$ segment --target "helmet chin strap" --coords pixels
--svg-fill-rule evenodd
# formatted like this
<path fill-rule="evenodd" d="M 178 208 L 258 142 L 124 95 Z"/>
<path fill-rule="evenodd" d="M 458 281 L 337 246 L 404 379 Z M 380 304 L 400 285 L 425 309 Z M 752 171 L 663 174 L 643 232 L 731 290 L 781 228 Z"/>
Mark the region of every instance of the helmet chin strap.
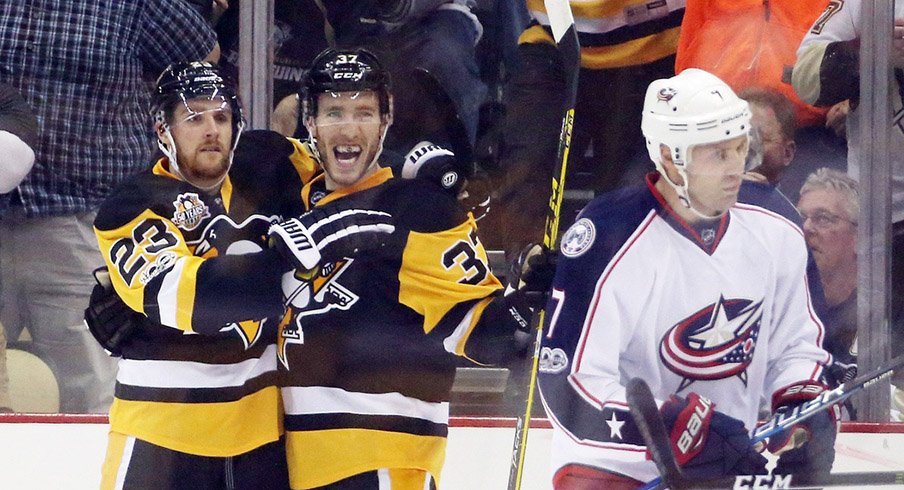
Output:
<path fill-rule="evenodd" d="M 384 123 L 384 125 L 378 146 L 374 156 L 370 164 L 371 165 L 375 164 L 379 158 L 384 148 L 384 141 L 388 132 L 388 128 L 392 124 L 389 122 Z"/>

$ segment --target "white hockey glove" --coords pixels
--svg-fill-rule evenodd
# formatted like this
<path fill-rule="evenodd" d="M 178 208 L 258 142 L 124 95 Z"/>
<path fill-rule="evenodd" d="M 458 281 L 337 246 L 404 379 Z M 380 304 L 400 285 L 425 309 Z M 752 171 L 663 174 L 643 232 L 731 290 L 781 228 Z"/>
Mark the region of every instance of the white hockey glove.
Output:
<path fill-rule="evenodd" d="M 372 250 L 383 246 L 395 228 L 391 223 L 392 216 L 388 213 L 364 209 L 341 209 L 326 207 L 315 208 L 297 218 L 293 218 L 270 226 L 269 231 L 270 247 L 275 249 L 297 269 L 307 271 L 315 268 L 318 264 L 333 262 L 346 257 L 351 257 L 364 250 Z"/>
<path fill-rule="evenodd" d="M 419 179 L 436 183 L 456 197 L 460 194 L 468 176 L 463 172 L 461 163 L 457 161 L 456 155 L 450 150 L 426 141 L 420 141 L 404 158 L 404 163 L 401 174 L 402 178 L 409 179 Z"/>

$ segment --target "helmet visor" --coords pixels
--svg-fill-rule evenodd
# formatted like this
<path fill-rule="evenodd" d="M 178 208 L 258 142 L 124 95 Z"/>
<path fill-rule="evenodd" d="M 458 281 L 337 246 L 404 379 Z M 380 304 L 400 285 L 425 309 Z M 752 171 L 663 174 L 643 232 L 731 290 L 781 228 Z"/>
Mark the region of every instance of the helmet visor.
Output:
<path fill-rule="evenodd" d="M 196 97 L 189 100 L 182 99 L 180 104 L 184 111 L 174 110 L 172 126 L 202 124 L 208 117 L 216 122 L 231 124 L 234 117 L 232 106 L 226 98 L 220 95 Z"/>
<path fill-rule="evenodd" d="M 317 113 L 314 117 L 315 124 L 320 127 L 354 124 L 361 125 L 378 125 L 384 122 L 384 117 L 381 113 L 377 94 L 372 90 L 356 92 L 328 92 L 319 94 L 318 109 Z"/>

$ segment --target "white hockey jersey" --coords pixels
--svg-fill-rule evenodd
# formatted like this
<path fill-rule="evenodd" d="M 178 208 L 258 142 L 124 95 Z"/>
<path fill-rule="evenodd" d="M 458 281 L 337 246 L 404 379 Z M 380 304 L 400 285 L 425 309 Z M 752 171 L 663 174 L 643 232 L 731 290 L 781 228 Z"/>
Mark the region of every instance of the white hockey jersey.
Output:
<path fill-rule="evenodd" d="M 845 55 L 851 49 L 859 52 L 859 44 L 846 51 L 837 49 L 837 43 L 859 39 L 861 35 L 861 0 L 832 1 L 803 39 L 798 51 L 792 79 L 795 90 L 804 102 L 820 105 L 830 105 L 849 98 L 859 98 L 859 56 Z M 893 67 L 888 104 L 893 115 L 890 130 L 892 221 L 896 223 L 904 221 L 904 69 Z M 861 124 L 870 124 L 862 118 L 863 111 L 852 104 L 846 125 L 848 148 L 848 172 L 853 178 L 858 179 L 861 156 L 860 138 Z M 899 1 L 894 4 L 894 15 L 895 19 L 904 18 L 904 2 Z"/>
<path fill-rule="evenodd" d="M 706 227 L 693 227 L 677 216 L 654 187 L 658 174 L 649 174 L 646 187 L 629 188 L 601 196 L 588 205 L 564 235 L 544 327 L 539 380 L 542 399 L 554 427 L 552 458 L 553 472 L 570 463 L 590 465 L 646 481 L 658 476 L 654 463 L 648 460 L 644 444 L 627 408 L 624 385 L 634 376 L 645 379 L 660 403 L 674 393 L 684 397 L 693 391 L 714 400 L 717 410 L 743 421 L 748 429 L 754 428 L 761 402 L 778 389 L 798 381 L 818 379 L 830 357 L 821 347 L 823 327 L 812 308 L 805 275 L 807 253 L 801 229 L 780 215 L 754 204 L 737 204 L 721 220 Z"/>

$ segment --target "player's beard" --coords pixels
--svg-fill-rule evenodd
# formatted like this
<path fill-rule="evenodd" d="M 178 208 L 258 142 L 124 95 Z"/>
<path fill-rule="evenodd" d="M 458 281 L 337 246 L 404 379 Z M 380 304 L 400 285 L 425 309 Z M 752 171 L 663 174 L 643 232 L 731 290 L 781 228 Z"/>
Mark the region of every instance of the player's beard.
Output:
<path fill-rule="evenodd" d="M 202 152 L 198 151 L 189 157 L 179 155 L 179 165 L 180 171 L 185 179 L 194 185 L 207 189 L 219 185 L 225 177 L 230 167 L 229 153 L 218 152 L 218 158 L 214 158 L 210 155 L 204 155 Z"/>

